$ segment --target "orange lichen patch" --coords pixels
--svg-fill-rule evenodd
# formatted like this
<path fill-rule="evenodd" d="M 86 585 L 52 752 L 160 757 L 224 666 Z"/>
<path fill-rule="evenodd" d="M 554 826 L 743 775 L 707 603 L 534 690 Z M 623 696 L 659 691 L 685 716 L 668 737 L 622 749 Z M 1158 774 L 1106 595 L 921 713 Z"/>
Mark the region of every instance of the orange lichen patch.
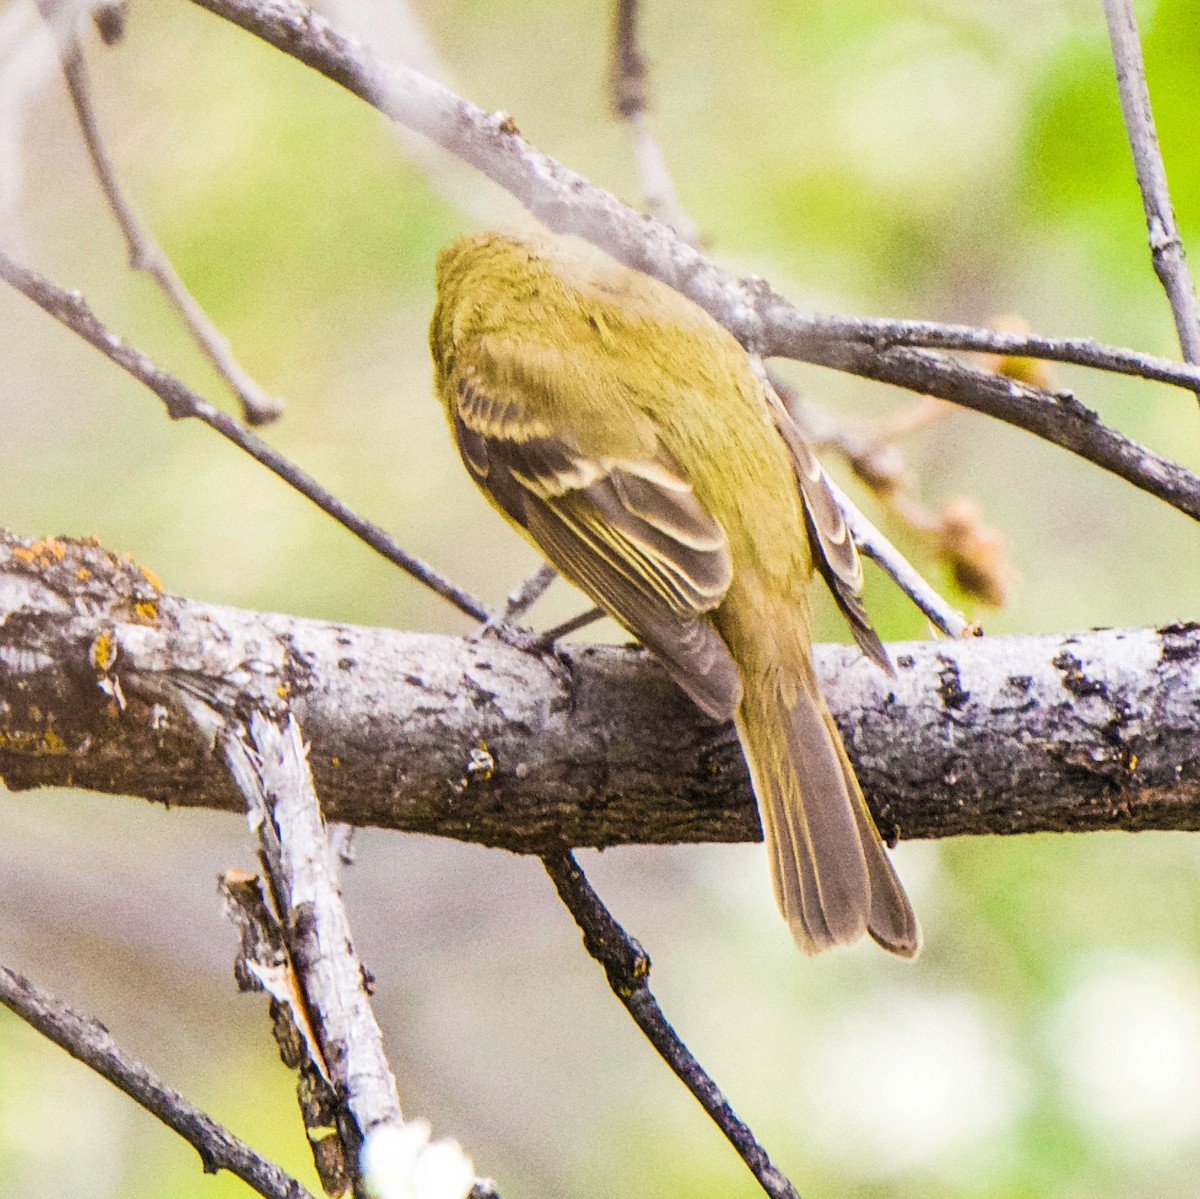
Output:
<path fill-rule="evenodd" d="M 72 752 L 63 739 L 52 727 L 41 731 L 27 730 L 11 730 L 7 732 L 0 730 L 0 747 L 22 754 L 33 756 L 61 756 Z"/>
<path fill-rule="evenodd" d="M 131 552 L 126 551 L 118 555 L 108 552 L 109 559 L 115 564 L 131 567 L 138 571 L 149 584 L 157 591 L 163 590 L 162 582 L 155 572 L 150 568 L 137 563 Z"/>
<path fill-rule="evenodd" d="M 92 577 L 92 572 L 86 567 L 81 566 L 77 570 L 75 574 L 76 579 L 80 581 L 85 581 Z"/>
<path fill-rule="evenodd" d="M 67 548 L 59 539 L 51 537 L 34 541 L 26 545 L 17 545 L 12 551 L 14 557 L 23 562 L 41 567 L 49 566 L 65 557 Z"/>
<path fill-rule="evenodd" d="M 116 661 L 117 649 L 114 637 L 111 631 L 105 631 L 98 634 L 91 644 L 90 651 L 92 665 L 100 673 L 107 673 Z"/>
<path fill-rule="evenodd" d="M 157 598 L 143 598 L 136 599 L 134 611 L 137 617 L 149 623 L 155 622 L 158 617 L 158 607 Z"/>

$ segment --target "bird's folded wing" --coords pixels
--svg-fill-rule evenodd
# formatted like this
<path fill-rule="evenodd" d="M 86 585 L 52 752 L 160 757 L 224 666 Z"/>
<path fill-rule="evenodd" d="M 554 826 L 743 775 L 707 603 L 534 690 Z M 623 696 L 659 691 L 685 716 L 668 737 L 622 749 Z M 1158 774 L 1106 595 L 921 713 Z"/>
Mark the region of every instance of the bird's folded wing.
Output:
<path fill-rule="evenodd" d="M 862 600 L 863 572 L 861 561 L 840 507 L 829 488 L 824 471 L 804 436 L 777 397 L 771 393 L 771 412 L 777 428 L 791 454 L 794 472 L 801 495 L 816 567 L 820 571 L 851 628 L 853 636 L 864 653 L 890 674 L 895 669 L 868 617 Z"/>
<path fill-rule="evenodd" d="M 583 454 L 567 436 L 527 416 L 518 404 L 500 397 L 476 377 L 456 379 L 455 431 L 460 453 L 470 472 L 514 521 L 524 528 L 558 570 L 655 653 L 671 675 L 701 708 L 716 719 L 731 719 L 742 694 L 735 662 L 707 616 L 722 601 L 732 576 L 728 542 L 723 528 L 704 508 L 674 463 L 660 450 L 652 457 L 628 459 Z"/>

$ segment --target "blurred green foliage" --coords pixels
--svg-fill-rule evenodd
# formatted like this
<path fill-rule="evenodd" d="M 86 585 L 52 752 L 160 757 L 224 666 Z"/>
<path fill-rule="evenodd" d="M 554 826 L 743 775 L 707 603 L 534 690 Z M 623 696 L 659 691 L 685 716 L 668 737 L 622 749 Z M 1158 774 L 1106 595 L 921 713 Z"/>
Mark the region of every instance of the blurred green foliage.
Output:
<path fill-rule="evenodd" d="M 1190 836 L 1040 838 L 900 848 L 927 931 L 927 950 L 911 970 L 866 949 L 800 962 L 774 918 L 756 847 L 610 853 L 594 864 L 600 886 L 656 955 L 656 983 L 669 1014 L 805 1194 L 856 1197 L 1193 1196 L 1200 1153 L 1199 1014 L 1183 1002 L 1200 992 L 1200 856 Z M 1015 311 L 1045 334 L 1078 334 L 1172 354 L 1173 324 L 1150 268 L 1099 5 L 1081 0 L 825 0 L 704 6 L 648 0 L 643 12 L 657 131 L 680 195 L 717 259 L 817 309 L 977 322 Z M 293 62 L 187 4 L 133 4 L 124 45 L 89 49 L 101 120 L 128 192 L 248 369 L 289 408 L 268 439 L 348 501 L 492 604 L 536 561 L 491 514 L 458 467 L 430 391 L 424 338 L 437 248 L 503 205 L 496 190 Z M 408 1109 L 461 1136 L 506 1195 L 752 1195 L 744 1169 L 622 1020 L 530 865 L 478 851 L 378 836 L 347 883 Z M 204 429 L 170 425 L 156 401 L 13 294 L 0 296 L 1 524 L 24 533 L 95 535 L 153 567 L 173 590 L 205 599 L 344 620 L 463 632 L 468 625 Z M 259 1005 L 231 996 L 228 940 L 207 890 L 212 871 L 243 850 L 236 822 L 64 795 L 6 797 L 0 957 L 98 1013 L 187 1093 L 315 1186 L 285 1073 L 273 1062 Z M 1196 618 L 1200 560 L 1193 523 L 1065 453 L 969 413 L 950 413 L 902 443 L 913 492 L 931 507 L 968 494 L 1005 538 L 1022 581 L 1006 611 L 979 613 L 992 633 Z M 121 243 L 95 188 L 31 5 L 0 10 L 0 110 L 19 135 L 0 142 L 4 247 L 86 296 L 115 329 L 216 400 L 226 395 L 147 282 L 126 272 Z M 629 137 L 606 113 L 608 15 L 593 5 L 420 0 L 412 9 L 454 86 L 477 104 L 508 110 L 533 143 L 636 204 Z M 202 1175 L 190 1150 L 14 1020 L 0 1022 L 0 1194 L 236 1196 L 240 1183 Z M 1139 5 L 1156 117 L 1185 242 L 1200 238 L 1200 28 L 1192 0 Z M 1133 437 L 1200 469 L 1200 424 L 1190 395 L 1057 367 L 1053 377 Z M 851 424 L 899 411 L 909 399 L 853 379 L 796 367 L 803 391 Z M 391 6 L 347 1 L 325 9 L 368 41 L 418 50 Z M 868 600 L 886 637 L 925 636 L 921 618 L 874 572 Z M 576 612 L 581 602 L 559 583 L 536 613 L 547 624 Z M 919 562 L 923 543 L 864 501 Z M 827 612 L 821 635 L 844 636 Z"/>

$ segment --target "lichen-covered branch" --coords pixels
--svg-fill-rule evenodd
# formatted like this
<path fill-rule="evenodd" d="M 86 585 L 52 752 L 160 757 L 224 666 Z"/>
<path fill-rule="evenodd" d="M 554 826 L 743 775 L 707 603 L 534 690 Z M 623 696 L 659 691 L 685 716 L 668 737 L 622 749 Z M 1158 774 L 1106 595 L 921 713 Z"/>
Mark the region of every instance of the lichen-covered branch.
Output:
<path fill-rule="evenodd" d="M 13 789 L 59 784 L 240 812 L 242 801 L 188 717 L 163 698 L 191 682 L 206 695 L 227 694 L 231 705 L 254 678 L 285 693 L 312 746 L 310 760 L 327 819 L 423 832 L 528 852 L 554 847 L 756 839 L 760 832 L 735 734 L 701 716 L 644 652 L 626 648 L 582 645 L 553 654 L 530 654 L 491 636 L 476 641 L 312 621 L 204 604 L 161 593 L 141 568 L 90 543 L 0 538 L 0 777 Z M 892 645 L 898 675 L 887 677 L 848 646 L 818 647 L 817 671 L 884 832 L 905 838 L 1018 832 L 1200 827 L 1200 625 Z"/>

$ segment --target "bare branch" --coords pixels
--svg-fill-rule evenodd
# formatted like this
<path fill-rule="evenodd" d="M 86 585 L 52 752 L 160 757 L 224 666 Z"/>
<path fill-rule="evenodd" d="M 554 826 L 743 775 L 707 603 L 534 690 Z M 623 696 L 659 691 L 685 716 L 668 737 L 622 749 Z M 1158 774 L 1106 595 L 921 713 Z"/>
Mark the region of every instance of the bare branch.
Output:
<path fill-rule="evenodd" d="M 252 679 L 268 691 L 284 691 L 312 743 L 311 766 L 329 820 L 431 833 L 540 855 L 547 847 L 752 840 L 761 833 L 734 729 L 707 721 L 645 652 L 608 646 L 569 647 L 552 656 L 523 652 L 495 638 L 476 641 L 325 623 L 196 603 L 161 593 L 138 567 L 86 542 L 26 542 L 0 535 L 0 774 L 11 789 L 66 785 L 169 802 L 243 811 L 241 798 L 195 735 L 192 719 L 163 698 L 188 683 L 233 705 Z M 1032 637 L 968 638 L 890 646 L 897 676 L 887 677 L 850 646 L 817 647 L 817 673 L 882 830 L 908 839 L 996 833 L 1200 827 L 1200 624 Z"/>
<path fill-rule="evenodd" d="M 286 952 L 286 969 L 275 968 L 272 982 L 264 983 L 277 1004 L 286 1005 L 293 1027 L 301 1031 L 309 1073 L 301 1073 L 301 1099 L 325 1190 L 339 1194 L 358 1177 L 360 1155 L 368 1135 L 381 1126 L 403 1126 L 395 1080 L 384 1056 L 381 1034 L 368 998 L 365 971 L 353 949 L 349 924 L 336 883 L 330 848 L 299 728 L 293 716 L 269 717 L 254 706 L 246 724 L 226 720 L 219 738 L 224 758 L 246 805 L 249 822 L 260 843 L 260 858 L 267 873 Z M 329 1100 L 316 1104 L 324 1127 L 331 1113 L 341 1146 L 331 1146 L 312 1129 L 314 1084 Z M 217 714 L 211 707 L 201 716 L 201 724 Z M 243 703 L 255 704 L 252 696 L 243 696 Z M 195 694 L 194 681 L 186 690 Z"/>
<path fill-rule="evenodd" d="M 348 920 L 332 875 L 327 838 L 303 742 L 295 719 L 275 720 L 253 710 L 247 727 L 227 727 L 221 749 L 237 787 L 246 801 L 248 818 L 261 844 L 261 858 L 269 874 L 289 952 L 329 1078 L 350 1113 L 359 1139 L 377 1125 L 402 1121 L 396 1083 L 384 1056 L 381 1034 L 365 988 L 363 967 L 353 949 Z M 349 1146 L 357 1157 L 358 1144 Z"/>
<path fill-rule="evenodd" d="M 92 313 L 80 293 L 65 291 L 0 253 L 0 277 L 151 390 L 163 401 L 172 420 L 195 418 L 230 441 L 307 498 L 377 552 L 469 616 L 482 621 L 489 615 L 485 606 L 416 557 L 407 553 L 387 532 L 356 514 L 343 502 L 227 414 L 212 405 L 173 376 L 155 366 L 152 361 L 102 324 Z"/>
<path fill-rule="evenodd" d="M 543 563 L 517 588 L 509 594 L 505 604 L 497 616 L 488 621 L 485 627 L 507 624 L 520 620 L 525 614 L 549 588 L 558 576 L 556 570 L 547 563 Z"/>
<path fill-rule="evenodd" d="M 193 1146 L 199 1154 L 205 1173 L 227 1170 L 267 1199 L 312 1199 L 310 1192 L 281 1169 L 258 1155 L 247 1145 L 161 1081 L 147 1067 L 121 1049 L 101 1022 L 81 1015 L 15 972 L 0 964 L 0 1003 L 126 1094 Z"/>
<path fill-rule="evenodd" d="M 610 987 L 636 1024 L 670 1068 L 687 1087 L 741 1157 L 767 1195 L 775 1199 L 800 1199 L 790 1181 L 773 1163 L 748 1126 L 737 1116 L 726 1098 L 669 1023 L 649 987 L 650 959 L 637 941 L 630 937 L 612 916 L 568 850 L 544 854 L 542 861 L 561 899 L 582 931 L 586 951 L 604 968 Z"/>
<path fill-rule="evenodd" d="M 851 343 L 828 342 L 810 347 L 809 361 L 958 403 L 1035 434 L 1086 459 L 1196 519 L 1200 519 L 1200 477 L 1103 424 L 1095 412 L 1078 401 L 1070 392 L 1053 393 L 997 374 L 952 361 L 940 355 L 896 346 L 873 358 Z M 963 375 L 971 375 L 970 386 L 963 386 Z"/>
<path fill-rule="evenodd" d="M 411 69 L 383 65 L 297 0 L 194 0 L 198 5 L 234 23 L 309 66 L 472 165 L 515 196 L 535 216 L 555 231 L 580 235 L 632 267 L 650 273 L 689 297 L 739 338 L 748 349 L 766 356 L 792 357 L 948 399 L 1022 427 L 1113 472 L 1200 520 L 1200 479 L 1105 426 L 1070 394 L 1053 394 L 925 351 L 900 347 L 878 350 L 879 334 L 865 324 L 863 341 L 829 341 L 859 322 L 839 320 L 839 333 L 829 334 L 822 318 L 801 312 L 759 279 L 736 281 L 660 223 L 644 217 L 521 139 L 507 113 L 486 113 Z M 1200 370 L 1182 366 L 1174 369 L 1178 381 L 1192 389 L 1200 389 Z M 1025 342 L 1022 354 L 1036 351 Z"/>
<path fill-rule="evenodd" d="M 276 419 L 284 411 L 281 399 L 268 395 L 233 356 L 228 340 L 215 326 L 183 282 L 152 233 L 139 220 L 119 186 L 99 128 L 81 47 L 75 29 L 63 25 L 60 0 L 38 0 L 39 9 L 55 34 L 67 87 L 90 159 L 103 194 L 126 241 L 131 268 L 147 273 L 164 293 L 202 353 L 240 399 L 244 418 L 252 425 L 263 425 Z M 100 31 L 113 28 L 113 8 L 97 12 Z"/>
<path fill-rule="evenodd" d="M 886 318 L 854 317 L 821 314 L 812 317 L 811 332 L 804 335 L 816 340 L 845 340 L 867 344 L 881 352 L 893 346 L 977 352 L 1005 357 L 1022 357 L 1066 363 L 1167 384 L 1192 390 L 1200 386 L 1200 373 L 1196 367 L 1156 355 L 1106 345 L 1089 338 L 1053 338 L 1026 332 L 998 330 L 952 323 Z"/>
<path fill-rule="evenodd" d="M 561 639 L 602 619 L 605 614 L 599 607 L 592 607 L 576 616 L 564 621 L 548 630 L 538 639 L 537 648 L 544 650 L 550 649 Z"/>
<path fill-rule="evenodd" d="M 611 109 L 616 116 L 628 124 L 633 135 L 634 153 L 643 200 L 649 215 L 669 225 L 683 241 L 695 246 L 699 244 L 699 231 L 678 198 L 662 151 L 652 131 L 646 85 L 646 63 L 639 46 L 638 26 L 640 14 L 638 0 L 616 0 L 612 52 L 609 72 Z"/>
<path fill-rule="evenodd" d="M 349 1194 L 357 1173 L 359 1132 L 333 1086 L 288 946 L 277 903 L 268 900 L 263 878 L 234 869 L 224 872 L 217 882 L 227 915 L 238 930 L 240 945 L 234 961 L 234 976 L 242 993 L 267 993 L 271 1032 L 284 1066 L 297 1072 L 297 1099 L 314 1163 L 324 1193 L 335 1197 Z"/>
<path fill-rule="evenodd" d="M 609 69 L 610 105 L 614 114 L 622 120 L 647 109 L 646 82 L 646 63 L 640 51 L 637 26 L 639 15 L 639 0 L 616 0 L 611 59 Z"/>
<path fill-rule="evenodd" d="M 354 949 L 348 919 L 336 880 L 336 868 L 308 761 L 308 751 L 293 715 L 265 714 L 254 694 L 242 693 L 241 704 L 253 706 L 246 723 L 222 717 L 209 705 L 199 716 L 202 729 L 214 719 L 221 719 L 220 748 L 244 801 L 250 826 L 260 842 L 260 857 L 269 879 L 289 969 L 284 986 L 268 987 L 277 1003 L 286 1003 L 294 1026 L 303 1032 L 307 1059 L 317 1067 L 330 1100 L 342 1151 L 321 1153 L 328 1135 L 327 1117 L 314 1129 L 308 1104 L 305 1114 L 318 1163 L 332 1167 L 320 1174 L 328 1192 L 337 1195 L 358 1178 L 364 1147 L 386 1129 L 408 1143 L 401 1177 L 391 1184 L 412 1186 L 425 1154 L 432 1153 L 445 1165 L 448 1152 L 454 1155 L 459 1196 L 492 1190 L 490 1182 L 473 1179 L 473 1168 L 460 1147 L 445 1141 L 431 1147 L 427 1122 L 403 1122 L 395 1081 L 383 1051 L 382 1035 L 371 1008 L 367 974 Z M 194 707 L 199 690 L 192 679 L 184 688 Z M 302 1099 L 311 1093 L 302 1071 Z M 446 1199 L 454 1199 L 454 1189 L 446 1188 Z"/>
<path fill-rule="evenodd" d="M 1200 313 L 1184 247 L 1175 220 L 1163 159 L 1155 130 L 1140 41 L 1131 0 L 1103 0 L 1122 111 L 1146 218 L 1153 266 L 1169 300 L 1184 358 L 1190 363 L 1200 363 Z"/>

